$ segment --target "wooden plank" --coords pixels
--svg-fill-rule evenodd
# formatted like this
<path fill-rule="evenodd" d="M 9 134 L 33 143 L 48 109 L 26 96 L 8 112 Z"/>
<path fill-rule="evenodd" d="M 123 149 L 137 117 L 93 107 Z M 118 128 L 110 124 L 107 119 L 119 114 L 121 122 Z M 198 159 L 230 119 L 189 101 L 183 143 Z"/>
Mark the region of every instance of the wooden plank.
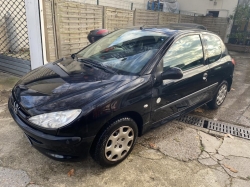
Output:
<path fill-rule="evenodd" d="M 118 28 L 122 28 L 126 27 L 133 26 L 133 22 L 134 12 L 130 10 L 126 10 L 117 8 L 109 7 L 104 7 L 104 28 L 108 29 L 108 30 L 112 31 Z"/>
<path fill-rule="evenodd" d="M 135 11 L 134 25 L 144 25 L 146 24 L 151 25 L 155 25 L 159 24 L 159 13 L 154 11 L 141 10 L 137 9 Z"/>
<path fill-rule="evenodd" d="M 99 28 L 103 28 L 103 6 L 93 5 L 83 3 L 75 2 L 69 2 L 66 0 L 57 0 L 57 14 L 56 12 L 57 17 L 56 21 L 57 27 L 58 48 L 58 52 L 60 57 L 66 56 L 81 49 L 85 46 L 89 44 L 89 41 L 87 40 L 87 36 L 91 30 L 97 29 Z"/>
<path fill-rule="evenodd" d="M 171 13 L 160 12 L 159 15 L 159 24 L 161 25 L 165 25 L 171 23 L 178 23 L 179 18 L 179 14 L 175 14 Z"/>

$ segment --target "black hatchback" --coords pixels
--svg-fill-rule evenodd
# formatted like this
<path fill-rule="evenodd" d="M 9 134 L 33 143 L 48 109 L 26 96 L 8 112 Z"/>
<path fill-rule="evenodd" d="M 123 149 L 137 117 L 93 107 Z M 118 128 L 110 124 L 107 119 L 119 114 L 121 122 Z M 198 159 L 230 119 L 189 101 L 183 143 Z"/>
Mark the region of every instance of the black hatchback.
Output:
<path fill-rule="evenodd" d="M 82 158 L 90 154 L 96 162 L 104 166 L 111 166 L 119 163 L 127 157 L 134 147 L 136 138 L 152 128 L 166 123 L 205 104 L 214 109 L 221 106 L 232 84 L 235 61 L 230 57 L 226 48 L 221 39 L 215 34 L 202 30 L 178 30 L 167 28 L 143 28 L 122 29 L 111 33 L 68 58 L 64 58 L 35 69 L 22 78 L 14 87 L 9 102 L 9 111 L 16 122 L 24 132 L 31 144 L 37 149 L 49 157 L 59 160 L 73 160 Z"/>

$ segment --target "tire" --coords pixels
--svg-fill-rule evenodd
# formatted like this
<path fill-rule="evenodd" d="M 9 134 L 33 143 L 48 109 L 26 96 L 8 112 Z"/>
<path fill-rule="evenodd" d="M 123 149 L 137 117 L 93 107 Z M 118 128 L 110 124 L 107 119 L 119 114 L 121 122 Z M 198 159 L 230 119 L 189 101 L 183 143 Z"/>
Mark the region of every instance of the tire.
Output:
<path fill-rule="evenodd" d="M 228 85 L 227 81 L 223 81 L 220 85 L 213 99 L 213 100 L 208 103 L 207 104 L 209 108 L 214 109 L 218 109 L 223 103 L 227 95 L 228 89 Z"/>
<path fill-rule="evenodd" d="M 137 125 L 134 120 L 128 117 L 119 117 L 121 118 L 117 118 L 110 123 L 101 134 L 98 139 L 91 156 L 96 162 L 102 166 L 107 167 L 113 166 L 118 164 L 122 162 L 130 153 L 135 145 L 136 139 L 138 135 L 138 129 Z"/>

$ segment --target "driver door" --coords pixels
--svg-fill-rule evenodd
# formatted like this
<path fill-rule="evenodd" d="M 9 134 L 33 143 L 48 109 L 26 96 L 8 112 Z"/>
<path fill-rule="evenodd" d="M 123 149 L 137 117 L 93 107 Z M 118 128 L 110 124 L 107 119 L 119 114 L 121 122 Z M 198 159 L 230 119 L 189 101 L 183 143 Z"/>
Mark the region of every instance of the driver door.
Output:
<path fill-rule="evenodd" d="M 209 98 L 209 86 L 206 80 L 207 75 L 208 71 L 208 66 L 204 62 L 204 53 L 203 48 L 199 34 L 193 34 L 184 36 L 176 40 L 164 56 L 162 60 L 158 65 L 163 72 L 172 67 L 176 67 L 180 68 L 183 72 L 183 78 L 176 80 L 163 80 L 160 84 L 156 84 L 153 88 L 152 111 L 151 119 L 154 127 L 162 124 L 173 118 L 177 117 L 182 113 L 193 107 L 201 104 L 206 102 Z"/>

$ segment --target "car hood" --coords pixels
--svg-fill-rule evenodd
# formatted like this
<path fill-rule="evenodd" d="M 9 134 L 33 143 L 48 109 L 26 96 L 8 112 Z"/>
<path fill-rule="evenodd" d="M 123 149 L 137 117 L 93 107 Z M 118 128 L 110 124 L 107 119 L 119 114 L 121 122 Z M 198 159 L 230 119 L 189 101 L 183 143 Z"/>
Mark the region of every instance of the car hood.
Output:
<path fill-rule="evenodd" d="M 16 85 L 13 90 L 13 95 L 22 108 L 31 115 L 52 111 L 64 110 L 77 108 L 81 108 L 86 104 L 97 98 L 114 90 L 138 78 L 138 76 L 116 75 L 94 67 L 87 66 L 80 62 L 70 59 L 62 59 L 57 62 L 48 64 L 32 71 L 23 77 Z"/>

